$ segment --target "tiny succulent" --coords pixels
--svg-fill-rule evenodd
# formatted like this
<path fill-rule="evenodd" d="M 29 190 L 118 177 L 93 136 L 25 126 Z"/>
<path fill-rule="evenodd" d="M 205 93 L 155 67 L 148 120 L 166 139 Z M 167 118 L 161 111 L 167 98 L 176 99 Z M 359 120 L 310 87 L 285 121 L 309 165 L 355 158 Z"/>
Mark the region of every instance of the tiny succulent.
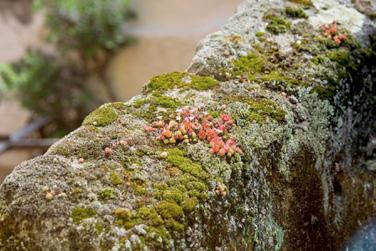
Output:
<path fill-rule="evenodd" d="M 321 28 L 325 36 L 331 39 L 335 42 L 336 45 L 341 45 L 343 41 L 345 41 L 347 38 L 347 34 L 339 32 L 337 27 L 337 23 L 336 20 L 332 20 L 334 21 L 330 24 L 322 25 Z"/>
<path fill-rule="evenodd" d="M 173 115 L 174 119 L 164 120 L 155 120 L 152 124 L 145 127 L 145 131 L 150 132 L 158 132 L 158 140 L 159 140 L 166 144 L 191 143 L 195 143 L 201 140 L 208 142 L 210 146 L 210 152 L 218 155 L 222 157 L 228 156 L 230 157 L 237 153 L 243 152 L 237 144 L 235 139 L 229 136 L 229 131 L 234 125 L 234 121 L 229 114 L 223 114 L 218 118 L 214 118 L 208 113 L 199 108 L 191 107 L 184 107 L 176 110 L 176 114 Z"/>

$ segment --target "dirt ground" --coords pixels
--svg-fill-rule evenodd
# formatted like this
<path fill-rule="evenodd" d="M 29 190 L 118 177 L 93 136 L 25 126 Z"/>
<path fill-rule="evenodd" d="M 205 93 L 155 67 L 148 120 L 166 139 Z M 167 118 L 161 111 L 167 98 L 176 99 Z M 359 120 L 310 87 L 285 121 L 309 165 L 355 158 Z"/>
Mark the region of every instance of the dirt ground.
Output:
<path fill-rule="evenodd" d="M 139 18 L 125 27 L 126 32 L 133 35 L 137 38 L 137 42 L 133 45 L 120 50 L 110 63 L 107 74 L 120 100 L 124 101 L 140 93 L 145 82 L 152 76 L 167 72 L 184 70 L 189 65 L 197 44 L 205 35 L 217 30 L 223 25 L 232 14 L 241 0 L 192 0 L 188 1 L 168 0 L 135 0 L 133 4 Z M 20 58 L 29 46 L 39 46 L 43 33 L 43 17 L 39 15 L 31 15 L 30 10 L 30 0 L 0 0 L 0 63 L 8 63 Z M 0 135 L 8 134 L 24 126 L 30 114 L 21 108 L 15 100 L 0 101 Z M 19 163 L 34 156 L 31 151 L 10 151 L 0 156 L 0 182 Z"/>

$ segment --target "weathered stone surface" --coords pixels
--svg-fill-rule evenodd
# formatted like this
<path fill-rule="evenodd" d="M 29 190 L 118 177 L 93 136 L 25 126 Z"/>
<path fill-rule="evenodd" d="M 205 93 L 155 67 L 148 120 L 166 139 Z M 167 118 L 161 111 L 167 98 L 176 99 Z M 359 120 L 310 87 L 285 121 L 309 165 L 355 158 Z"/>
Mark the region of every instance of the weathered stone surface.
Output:
<path fill-rule="evenodd" d="M 362 222 L 366 222 L 375 212 L 375 116 L 375 50 L 374 39 L 375 23 L 349 1 L 318 0 L 266 1 L 249 0 L 244 2 L 222 30 L 207 37 L 201 42 L 188 73 L 171 73 L 153 78 L 145 87 L 143 94 L 126 103 L 106 104 L 87 117 L 81 127 L 53 145 L 45 155 L 21 164 L 0 186 L 0 250 L 271 250 L 328 250 L 340 248 Z M 174 128 L 179 121 L 180 112 L 175 111 L 185 106 L 198 109 L 202 117 L 213 116 L 216 129 L 229 118 L 215 119 L 222 115 L 230 115 L 235 123 L 226 127 L 224 138 L 233 138 L 242 152 L 211 153 L 207 134 L 194 136 L 191 130 L 178 132 L 187 136 L 186 143 L 180 142 L 178 133 Z M 157 121 L 161 121 L 174 130 L 177 141 L 167 131 L 163 142 L 156 137 L 160 134 Z"/>

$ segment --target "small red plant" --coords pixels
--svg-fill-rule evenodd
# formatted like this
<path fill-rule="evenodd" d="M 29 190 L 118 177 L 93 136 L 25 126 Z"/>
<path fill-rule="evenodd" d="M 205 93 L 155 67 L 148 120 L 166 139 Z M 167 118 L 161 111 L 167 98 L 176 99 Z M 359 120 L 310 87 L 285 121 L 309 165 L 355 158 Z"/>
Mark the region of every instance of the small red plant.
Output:
<path fill-rule="evenodd" d="M 337 28 L 337 24 L 336 20 L 332 20 L 334 21 L 331 24 L 327 25 L 322 25 L 321 28 L 325 36 L 333 40 L 337 45 L 341 45 L 341 43 L 347 39 L 347 34 L 343 33 L 339 33 Z"/>
<path fill-rule="evenodd" d="M 222 114 L 219 118 L 215 119 L 209 114 L 200 110 L 200 109 L 192 107 L 185 107 L 176 111 L 175 118 L 165 121 L 161 120 L 155 121 L 150 126 L 146 126 L 145 129 L 148 132 L 158 131 L 158 139 L 166 144 L 189 143 L 194 143 L 200 140 L 208 142 L 210 146 L 210 152 L 218 155 L 222 157 L 229 156 L 229 157 L 233 156 L 236 152 L 240 153 L 243 151 L 237 145 L 236 140 L 228 136 L 228 131 L 234 126 L 234 122 L 229 114 Z"/>

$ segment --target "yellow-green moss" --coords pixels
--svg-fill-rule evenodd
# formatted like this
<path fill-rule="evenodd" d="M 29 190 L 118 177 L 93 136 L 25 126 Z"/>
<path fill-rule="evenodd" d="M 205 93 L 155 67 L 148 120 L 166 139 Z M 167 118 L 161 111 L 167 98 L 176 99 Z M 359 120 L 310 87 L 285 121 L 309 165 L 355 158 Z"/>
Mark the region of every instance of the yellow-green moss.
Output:
<path fill-rule="evenodd" d="M 312 1 L 310 0 L 289 0 L 294 3 L 301 4 L 303 7 L 308 8 L 312 6 L 313 6 Z"/>
<path fill-rule="evenodd" d="M 142 207 L 138 209 L 137 213 L 138 217 L 139 217 L 147 223 L 152 226 L 158 226 L 163 224 L 163 221 L 159 214 L 157 212 L 155 208 L 146 207 Z"/>
<path fill-rule="evenodd" d="M 260 123 L 265 122 L 266 118 L 270 118 L 278 122 L 282 122 L 285 118 L 286 113 L 283 109 L 279 108 L 277 104 L 274 101 L 266 99 L 261 99 L 263 100 L 252 100 L 248 102 L 247 102 L 250 106 L 250 110 L 248 115 L 248 119 L 251 121 L 256 121 L 254 122 Z"/>
<path fill-rule="evenodd" d="M 113 172 L 110 175 L 110 179 L 112 184 L 115 185 L 119 185 L 123 184 L 123 180 L 122 179 L 117 173 Z"/>
<path fill-rule="evenodd" d="M 147 190 L 144 184 L 142 184 L 132 183 L 131 186 L 133 190 L 136 195 L 143 196 L 147 194 Z"/>
<path fill-rule="evenodd" d="M 182 205 L 183 210 L 187 212 L 190 212 L 194 210 L 198 203 L 198 200 L 194 197 L 190 197 L 185 199 L 184 200 L 181 205 Z"/>
<path fill-rule="evenodd" d="M 118 115 L 114 109 L 110 107 L 106 106 L 103 106 L 89 114 L 85 119 L 83 125 L 105 126 L 109 125 L 110 124 L 115 121 L 118 117 Z"/>
<path fill-rule="evenodd" d="M 146 92 L 153 91 L 161 92 L 177 87 L 181 88 L 184 87 L 190 87 L 197 90 L 207 90 L 213 88 L 218 85 L 218 81 L 211 77 L 205 76 L 200 76 L 192 74 L 185 72 L 173 72 L 155 77 L 153 77 L 150 81 L 146 88 Z"/>
<path fill-rule="evenodd" d="M 116 197 L 115 191 L 112 188 L 108 187 L 109 188 L 105 188 L 98 193 L 98 195 L 99 195 L 101 199 L 105 200 L 117 198 Z"/>
<path fill-rule="evenodd" d="M 293 18 L 308 18 L 307 14 L 305 13 L 303 9 L 296 7 L 292 7 L 290 6 L 285 9 L 285 11 L 286 15 Z"/>
<path fill-rule="evenodd" d="M 243 56 L 237 59 L 232 62 L 233 66 L 233 70 L 232 71 L 233 75 L 238 76 L 240 76 L 247 75 L 248 77 L 254 75 L 252 74 L 260 73 L 263 69 L 266 63 L 266 60 L 262 55 L 252 52 L 247 55 L 248 56 Z"/>
<path fill-rule="evenodd" d="M 151 120 L 155 119 L 158 108 L 164 108 L 168 111 L 163 112 L 158 115 L 163 115 L 167 114 L 172 111 L 174 111 L 179 107 L 180 107 L 184 104 L 178 100 L 174 98 L 163 95 L 157 92 L 154 92 L 152 96 L 150 98 L 142 99 L 137 100 L 132 104 L 134 108 L 138 108 L 139 109 L 133 112 L 136 116 L 137 116 L 141 117 L 147 120 Z"/>
<path fill-rule="evenodd" d="M 265 34 L 265 32 L 259 31 L 255 33 L 255 36 L 261 38 L 259 37 L 263 37 Z"/>
<path fill-rule="evenodd" d="M 335 62 L 343 66 L 349 66 L 350 64 L 350 54 L 349 50 L 345 49 L 340 49 L 336 50 L 330 51 L 327 53 L 327 56 L 330 60 Z"/>
<path fill-rule="evenodd" d="M 156 209 L 159 215 L 164 219 L 172 219 L 181 220 L 184 215 L 183 209 L 175 202 L 162 200 L 156 207 Z"/>
<path fill-rule="evenodd" d="M 111 107 L 120 111 L 124 111 L 122 110 L 126 109 L 126 104 L 123 102 L 116 102 L 109 104 L 106 106 Z"/>
<path fill-rule="evenodd" d="M 281 84 L 283 84 L 295 86 L 299 85 L 303 85 L 305 84 L 300 81 L 286 76 L 282 73 L 279 71 L 272 71 L 266 74 L 256 75 L 251 76 L 249 79 L 251 81 L 258 81 L 275 82 Z"/>
<path fill-rule="evenodd" d="M 175 188 L 171 188 L 162 192 L 162 198 L 165 200 L 170 201 L 174 201 L 178 203 L 182 202 L 183 200 L 184 195 L 183 194 L 181 191 Z"/>
<path fill-rule="evenodd" d="M 201 165 L 197 163 L 195 163 L 190 159 L 186 157 L 185 158 L 186 153 L 185 151 L 177 148 L 172 148 L 174 149 L 169 149 L 168 152 L 167 161 L 178 168 L 182 171 L 190 174 L 198 178 L 203 179 L 207 179 L 208 175 L 206 171 L 204 171 Z"/>
<path fill-rule="evenodd" d="M 280 16 L 276 14 L 268 14 L 264 16 L 264 18 L 268 23 L 267 27 L 265 28 L 269 31 L 274 34 L 278 34 L 287 32 L 291 27 L 291 22 L 282 16 Z"/>
<path fill-rule="evenodd" d="M 97 213 L 96 212 L 94 209 L 90 209 L 81 207 L 77 207 L 72 210 L 71 217 L 73 221 L 75 224 L 79 224 L 82 220 L 89 218 L 95 217 Z"/>

